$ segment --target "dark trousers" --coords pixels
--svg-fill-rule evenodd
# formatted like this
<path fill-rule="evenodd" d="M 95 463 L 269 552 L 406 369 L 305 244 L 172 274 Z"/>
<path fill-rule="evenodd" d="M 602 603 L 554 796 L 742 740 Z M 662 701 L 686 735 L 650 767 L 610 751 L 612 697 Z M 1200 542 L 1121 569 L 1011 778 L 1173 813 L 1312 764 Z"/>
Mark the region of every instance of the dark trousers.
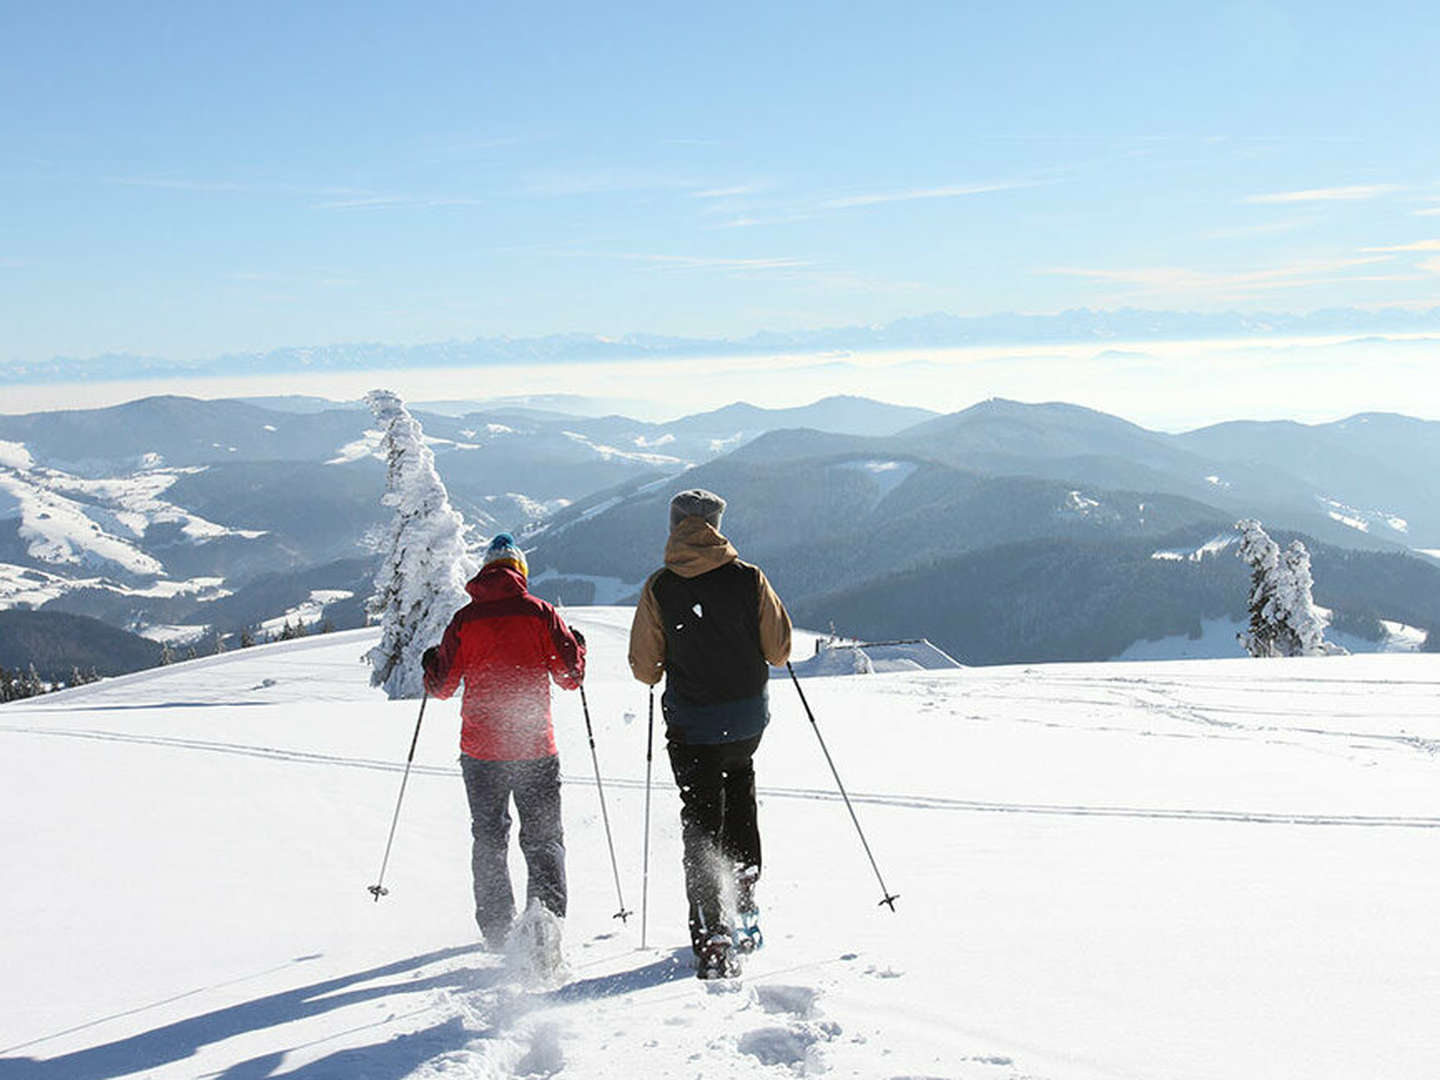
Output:
<path fill-rule="evenodd" d="M 708 745 L 669 742 L 667 748 L 682 801 L 681 813 L 686 887 L 689 904 L 689 923 L 693 946 L 697 951 L 711 935 L 731 933 L 731 906 L 738 876 L 742 873 L 751 882 L 758 877 L 761 858 L 752 757 L 760 742 L 760 735 L 740 741 Z"/>
<path fill-rule="evenodd" d="M 486 940 L 493 945 L 503 942 L 516 912 L 507 861 L 510 823 L 509 804 L 512 794 L 520 821 L 519 845 L 527 864 L 527 900 L 535 900 L 563 919 L 567 902 L 558 756 L 524 761 L 485 761 L 462 755 L 461 761 L 472 822 L 472 870 L 476 922 Z"/>

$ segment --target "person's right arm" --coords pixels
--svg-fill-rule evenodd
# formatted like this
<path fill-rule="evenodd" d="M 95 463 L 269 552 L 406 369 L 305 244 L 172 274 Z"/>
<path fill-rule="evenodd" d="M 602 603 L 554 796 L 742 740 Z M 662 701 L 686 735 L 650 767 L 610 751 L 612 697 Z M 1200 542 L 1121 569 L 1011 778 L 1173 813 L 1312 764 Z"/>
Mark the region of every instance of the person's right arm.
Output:
<path fill-rule="evenodd" d="M 463 666 L 459 661 L 463 642 L 460 633 L 458 619 L 452 619 L 445 632 L 440 645 L 434 654 L 433 663 L 425 665 L 425 686 L 428 694 L 441 700 L 448 699 L 458 687 L 463 675 Z"/>
<path fill-rule="evenodd" d="M 655 599 L 652 587 L 654 575 L 644 583 L 632 624 L 629 641 L 628 660 L 634 677 L 649 686 L 657 684 L 663 675 L 666 655 L 665 637 L 658 603 Z"/>

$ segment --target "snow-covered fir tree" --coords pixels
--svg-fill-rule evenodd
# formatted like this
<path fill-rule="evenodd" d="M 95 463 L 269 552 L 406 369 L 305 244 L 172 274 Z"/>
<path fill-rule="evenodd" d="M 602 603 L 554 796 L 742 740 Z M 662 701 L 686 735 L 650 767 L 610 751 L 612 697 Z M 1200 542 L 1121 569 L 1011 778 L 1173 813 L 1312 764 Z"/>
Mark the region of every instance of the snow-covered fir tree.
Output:
<path fill-rule="evenodd" d="M 424 444 L 421 427 L 394 392 L 375 389 L 366 398 L 383 433 L 388 472 L 384 504 L 394 508 L 395 516 L 381 547 L 382 558 L 368 612 L 381 623 L 381 641 L 365 655 L 372 667 L 371 684 L 384 687 L 391 699 L 420 697 L 423 691 L 422 654 L 427 647 L 438 644 L 453 613 L 469 601 L 464 586 L 474 567 L 465 551 L 463 519 L 449 504 L 448 494 L 435 469 L 433 452 Z"/>
<path fill-rule="evenodd" d="M 1346 651 L 1324 640 L 1325 621 L 1313 602 L 1313 581 L 1308 550 L 1298 538 L 1283 552 L 1256 519 L 1246 519 L 1236 523 L 1241 539 L 1238 555 L 1251 567 L 1251 588 L 1249 598 L 1249 629 L 1238 637 L 1249 654 L 1254 657 L 1341 655 Z"/>
<path fill-rule="evenodd" d="M 1249 629 L 1238 637 L 1248 653 L 1254 657 L 1267 657 L 1276 655 L 1275 644 L 1279 631 L 1275 621 L 1274 600 L 1280 560 L 1279 547 L 1266 533 L 1257 519 L 1243 519 L 1235 526 L 1240 534 L 1239 556 L 1251 569 L 1251 587 L 1248 601 Z"/>
<path fill-rule="evenodd" d="M 1338 649 L 1324 640 L 1326 622 L 1314 606 L 1310 555 L 1302 542 L 1296 538 L 1282 554 L 1281 563 L 1284 569 L 1280 591 L 1276 598 L 1282 629 L 1278 644 L 1281 655 L 1296 656 L 1325 655 Z"/>

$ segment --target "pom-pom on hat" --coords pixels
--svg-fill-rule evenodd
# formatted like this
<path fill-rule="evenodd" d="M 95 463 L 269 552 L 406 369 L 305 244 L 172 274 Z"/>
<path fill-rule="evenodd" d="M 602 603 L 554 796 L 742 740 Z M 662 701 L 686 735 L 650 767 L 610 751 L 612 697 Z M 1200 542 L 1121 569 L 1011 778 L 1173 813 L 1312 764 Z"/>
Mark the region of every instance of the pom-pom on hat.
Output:
<path fill-rule="evenodd" d="M 722 514 L 726 508 L 726 501 L 719 496 L 703 489 L 691 489 L 674 494 L 670 503 L 670 525 L 672 530 L 687 517 L 696 516 L 700 517 L 713 527 L 719 529 Z"/>
<path fill-rule="evenodd" d="M 509 566 L 528 579 L 528 567 L 524 553 L 518 546 L 511 534 L 503 532 L 496 535 L 489 544 L 484 557 L 484 567 L 495 565 Z"/>

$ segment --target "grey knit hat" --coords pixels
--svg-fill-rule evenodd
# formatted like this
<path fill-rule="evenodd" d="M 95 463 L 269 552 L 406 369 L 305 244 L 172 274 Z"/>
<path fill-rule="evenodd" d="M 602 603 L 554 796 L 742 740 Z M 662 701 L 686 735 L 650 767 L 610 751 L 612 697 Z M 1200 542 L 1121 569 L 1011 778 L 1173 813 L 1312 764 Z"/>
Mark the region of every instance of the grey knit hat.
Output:
<path fill-rule="evenodd" d="M 726 507 L 726 501 L 718 495 L 702 489 L 691 489 L 675 494 L 670 503 L 670 526 L 672 530 L 687 517 L 698 516 L 718 530 L 720 525 L 721 517 Z"/>

